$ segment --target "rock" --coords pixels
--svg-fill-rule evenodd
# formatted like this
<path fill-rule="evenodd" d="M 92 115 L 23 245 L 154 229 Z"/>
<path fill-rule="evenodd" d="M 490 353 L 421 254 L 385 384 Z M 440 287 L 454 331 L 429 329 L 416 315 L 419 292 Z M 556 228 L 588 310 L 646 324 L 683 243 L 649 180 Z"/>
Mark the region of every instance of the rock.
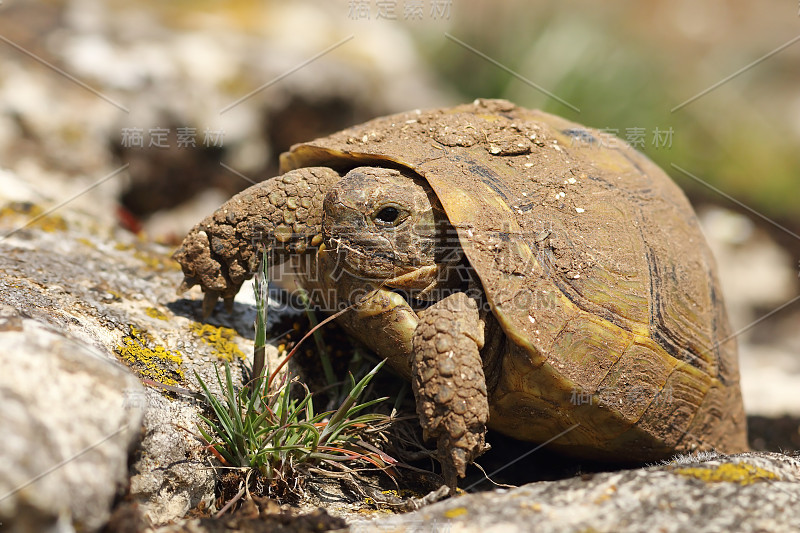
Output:
<path fill-rule="evenodd" d="M 247 501 L 236 511 L 222 520 L 217 520 L 212 518 L 198 519 L 191 519 L 175 525 L 168 525 L 158 529 L 158 533 L 220 533 L 234 531 L 241 533 L 255 533 L 267 531 L 273 531 L 281 533 L 321 533 L 327 531 L 346 531 L 347 525 L 344 519 L 329 515 L 324 508 L 317 508 L 305 513 L 299 513 L 293 510 L 284 509 L 274 501 L 256 495 L 252 499 Z"/>
<path fill-rule="evenodd" d="M 199 322 L 199 291 L 185 298 L 175 293 L 182 276 L 165 247 L 141 241 L 125 231 L 109 229 L 91 217 L 65 207 L 50 211 L 58 203 L 24 195 L 25 187 L 8 171 L 2 177 L 16 196 L 5 199 L 0 188 L 0 348 L 3 370 L 0 374 L 0 433 L 5 437 L 0 453 L 0 522 L 22 532 L 59 528 L 94 531 L 106 521 L 115 495 L 127 486 L 129 444 L 142 438 L 131 461 L 130 497 L 153 525 L 173 519 L 201 503 L 212 505 L 215 477 L 202 443 L 196 436 L 197 406 L 194 399 L 151 387 L 143 388 L 138 377 L 199 392 L 195 371 L 217 391 L 215 367 L 228 360 L 238 380 L 252 350 L 254 308 L 237 302 L 233 314 L 220 313 L 209 323 Z M 111 438 L 19 491 L 14 489 L 111 434 Z M 267 351 L 272 369 L 277 365 L 274 347 Z"/>
<path fill-rule="evenodd" d="M 195 409 L 190 405 L 170 400 L 150 388 L 141 398 L 149 407 L 144 419 L 144 434 L 139 453 L 131 471 L 130 491 L 141 504 L 141 510 L 150 523 L 159 524 L 184 516 L 186 512 L 202 503 L 207 508 L 212 508 L 215 484 L 215 478 L 206 454 L 194 439 L 187 439 L 188 432 L 193 431 L 197 422 Z"/>
<path fill-rule="evenodd" d="M 70 522 L 90 532 L 106 523 L 115 496 L 127 486 L 127 461 L 129 449 L 139 436 L 142 408 L 127 401 L 127 396 L 144 393 L 139 381 L 122 366 L 111 362 L 108 357 L 89 345 L 78 342 L 38 321 L 24 317 L 11 306 L 3 305 L 0 309 L 3 319 L 0 325 L 0 350 L 3 368 L 0 378 L 0 432 L 3 436 L 3 444 L 0 448 L 0 522 L 6 531 L 56 531 Z"/>
<path fill-rule="evenodd" d="M 559 481 L 533 483 L 513 489 L 464 495 L 403 515 L 372 521 L 361 521 L 351 524 L 351 533 L 426 531 L 448 531 L 452 533 L 525 532 L 533 530 L 541 532 L 660 532 L 795 531 L 800 530 L 800 459 L 781 454 L 754 452 L 728 456 L 709 453 L 698 456 L 682 456 L 669 463 L 647 468 L 580 476 Z"/>

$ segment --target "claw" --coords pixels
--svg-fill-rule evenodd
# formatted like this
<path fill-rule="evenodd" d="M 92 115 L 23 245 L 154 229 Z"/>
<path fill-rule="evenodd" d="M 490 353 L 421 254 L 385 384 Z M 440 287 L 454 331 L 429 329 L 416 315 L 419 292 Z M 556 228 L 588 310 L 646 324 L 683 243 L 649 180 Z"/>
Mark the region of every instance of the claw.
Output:
<path fill-rule="evenodd" d="M 178 295 L 182 294 L 194 286 L 198 284 L 196 279 L 190 276 L 185 276 L 182 282 L 177 291 Z"/>
<path fill-rule="evenodd" d="M 234 301 L 234 297 L 230 296 L 232 297 L 227 297 L 223 298 L 224 305 L 226 312 L 230 314 L 233 313 Z"/>
<path fill-rule="evenodd" d="M 202 306 L 203 321 L 209 318 L 213 311 L 220 294 L 219 292 L 210 290 L 205 293 L 205 294 Z"/>

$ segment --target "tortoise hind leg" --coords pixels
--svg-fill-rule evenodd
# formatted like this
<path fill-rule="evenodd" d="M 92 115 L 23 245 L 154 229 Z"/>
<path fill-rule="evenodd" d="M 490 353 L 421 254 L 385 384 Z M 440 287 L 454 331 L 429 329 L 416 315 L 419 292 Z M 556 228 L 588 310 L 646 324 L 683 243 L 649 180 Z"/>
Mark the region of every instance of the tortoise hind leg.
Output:
<path fill-rule="evenodd" d="M 486 385 L 480 353 L 484 343 L 483 328 L 476 302 L 463 293 L 454 293 L 419 313 L 419 322 L 413 336 L 413 352 L 410 358 L 417 409 L 426 439 L 435 437 L 445 480 L 453 493 L 456 489 L 458 476 L 463 477 L 467 465 L 488 448 L 485 443 L 485 434 L 489 413 Z"/>

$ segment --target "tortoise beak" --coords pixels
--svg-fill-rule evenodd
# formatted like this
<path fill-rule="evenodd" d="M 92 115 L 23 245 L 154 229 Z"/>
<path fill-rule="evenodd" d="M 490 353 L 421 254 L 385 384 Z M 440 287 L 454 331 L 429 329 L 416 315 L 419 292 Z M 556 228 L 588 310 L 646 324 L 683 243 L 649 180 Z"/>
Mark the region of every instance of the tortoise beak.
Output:
<path fill-rule="evenodd" d="M 411 271 L 389 279 L 383 282 L 383 285 L 392 288 L 407 291 L 417 291 L 432 288 L 436 281 L 438 275 L 439 269 L 438 265 L 427 265 L 416 268 Z"/>

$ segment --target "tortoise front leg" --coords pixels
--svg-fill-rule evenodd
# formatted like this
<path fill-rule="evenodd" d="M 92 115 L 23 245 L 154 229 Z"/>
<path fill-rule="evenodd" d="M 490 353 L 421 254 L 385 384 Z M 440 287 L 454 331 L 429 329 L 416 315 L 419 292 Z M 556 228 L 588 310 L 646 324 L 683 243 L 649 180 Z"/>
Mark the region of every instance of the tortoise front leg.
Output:
<path fill-rule="evenodd" d="M 416 399 L 417 410 L 426 439 L 435 437 L 445 480 L 453 494 L 457 486 L 457 476 L 464 477 L 466 466 L 486 450 L 485 433 L 489 415 L 486 385 L 480 351 L 484 343 L 483 324 L 480 319 L 476 302 L 463 293 L 454 293 L 419 313 L 419 322 L 413 336 L 413 352 L 410 358 L 413 388 Z"/>

